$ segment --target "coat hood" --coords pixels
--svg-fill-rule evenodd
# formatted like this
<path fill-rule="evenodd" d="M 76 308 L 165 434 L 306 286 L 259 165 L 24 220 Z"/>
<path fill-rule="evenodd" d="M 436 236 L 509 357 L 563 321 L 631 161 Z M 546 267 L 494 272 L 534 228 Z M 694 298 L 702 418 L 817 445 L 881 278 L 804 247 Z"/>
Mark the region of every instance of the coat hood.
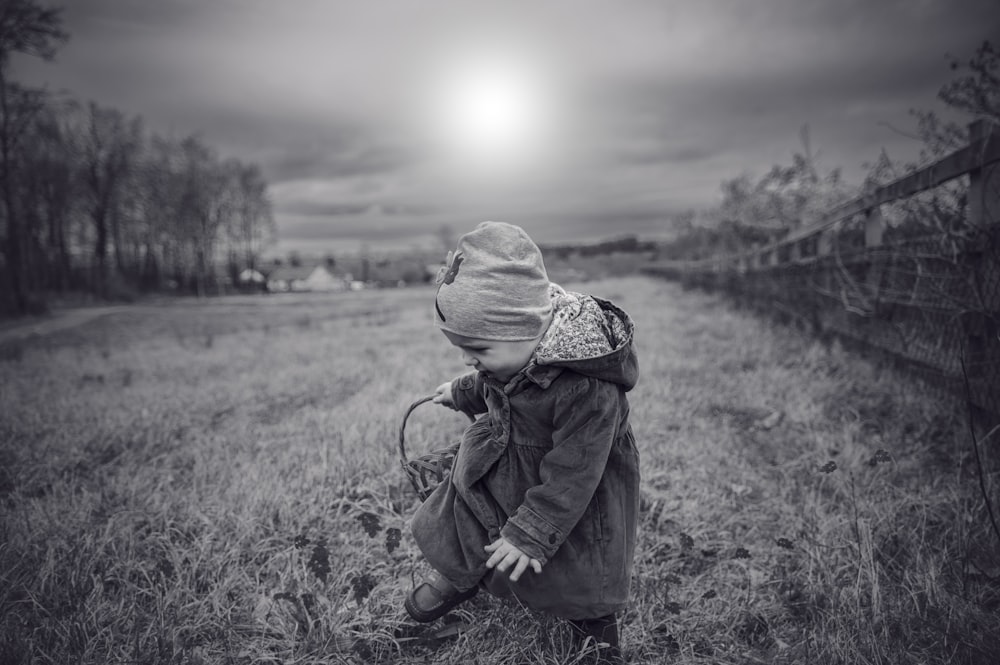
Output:
<path fill-rule="evenodd" d="M 610 302 L 593 296 L 566 291 L 553 283 L 549 288 L 553 304 L 553 320 L 535 350 L 533 363 L 526 374 L 544 388 L 564 369 L 624 386 L 627 391 L 633 388 L 638 378 L 637 358 L 633 342 L 634 324 L 628 314 Z"/>

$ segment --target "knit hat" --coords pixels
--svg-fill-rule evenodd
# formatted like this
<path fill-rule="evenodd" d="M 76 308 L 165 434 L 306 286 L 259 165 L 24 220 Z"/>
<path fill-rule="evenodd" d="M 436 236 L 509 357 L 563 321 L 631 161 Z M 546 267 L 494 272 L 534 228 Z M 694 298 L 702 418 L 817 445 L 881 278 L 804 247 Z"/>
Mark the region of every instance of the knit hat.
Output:
<path fill-rule="evenodd" d="M 438 290 L 435 303 L 435 323 L 442 329 L 462 336 L 493 341 L 522 341 L 534 339 L 544 332 L 551 320 L 552 308 L 549 292 L 549 282 L 539 248 L 520 227 L 505 223 L 488 221 L 480 224 L 472 231 L 460 237 L 456 250 L 448 254 L 447 263 L 438 276 Z"/>

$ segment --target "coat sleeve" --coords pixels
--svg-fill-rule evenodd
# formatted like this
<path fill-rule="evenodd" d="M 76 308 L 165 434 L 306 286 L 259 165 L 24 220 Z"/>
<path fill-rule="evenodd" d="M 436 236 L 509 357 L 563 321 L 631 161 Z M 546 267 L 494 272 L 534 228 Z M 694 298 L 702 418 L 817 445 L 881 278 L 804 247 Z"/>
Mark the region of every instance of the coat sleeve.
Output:
<path fill-rule="evenodd" d="M 620 419 L 622 405 L 618 385 L 588 377 L 557 399 L 554 421 L 553 449 L 542 458 L 539 471 L 541 483 L 527 491 L 523 502 L 501 530 L 501 535 L 530 556 L 544 563 L 555 553 L 586 511 L 603 476 Z"/>
<path fill-rule="evenodd" d="M 472 417 L 487 411 L 487 407 L 484 396 L 484 385 L 479 372 L 471 372 L 456 378 L 451 383 L 451 387 L 455 410 L 461 411 Z"/>

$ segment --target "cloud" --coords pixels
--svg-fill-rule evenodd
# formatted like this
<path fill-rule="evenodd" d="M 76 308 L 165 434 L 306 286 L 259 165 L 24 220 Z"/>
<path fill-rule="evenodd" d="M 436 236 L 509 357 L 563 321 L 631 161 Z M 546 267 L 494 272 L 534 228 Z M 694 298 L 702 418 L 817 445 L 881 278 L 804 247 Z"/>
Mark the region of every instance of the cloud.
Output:
<path fill-rule="evenodd" d="M 322 237 L 348 242 L 429 239 L 442 223 L 459 227 L 496 216 L 521 221 L 549 240 L 653 229 L 673 211 L 714 204 L 722 180 L 747 172 L 759 174 L 802 148 L 798 130 L 807 123 L 823 167 L 841 167 L 856 182 L 882 146 L 903 157 L 919 148 L 894 129 L 908 126 L 907 109 L 935 107 L 934 95 L 950 75 L 945 53 L 967 58 L 979 42 L 997 32 L 995 0 L 717 0 L 651 1 L 553 0 L 541 3 L 435 0 L 418 3 L 244 0 L 73 0 L 63 14 L 72 37 L 52 66 L 23 58 L 15 62 L 16 75 L 145 117 L 151 130 L 176 136 L 198 134 L 222 155 L 259 163 L 270 184 L 281 237 L 317 241 Z M 484 53 L 516 54 L 548 82 L 545 91 L 558 120 L 550 135 L 540 138 L 531 161 L 507 172 L 478 171 L 460 163 L 447 163 L 427 132 L 441 71 Z"/>

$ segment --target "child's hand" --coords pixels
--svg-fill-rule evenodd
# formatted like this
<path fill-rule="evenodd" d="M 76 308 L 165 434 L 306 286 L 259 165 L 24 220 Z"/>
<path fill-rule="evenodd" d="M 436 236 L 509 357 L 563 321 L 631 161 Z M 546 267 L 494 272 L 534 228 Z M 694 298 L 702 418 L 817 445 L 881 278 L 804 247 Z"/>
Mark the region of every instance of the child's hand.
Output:
<path fill-rule="evenodd" d="M 530 566 L 536 574 L 541 572 L 542 564 L 536 559 L 530 557 L 508 541 L 502 537 L 489 545 L 485 546 L 486 551 L 492 553 L 486 564 L 488 568 L 496 568 L 503 573 L 513 564 L 514 568 L 509 577 L 511 581 L 517 581 L 525 570 Z"/>
<path fill-rule="evenodd" d="M 453 407 L 454 405 L 453 397 L 451 387 L 451 382 L 450 381 L 441 385 L 435 390 L 435 394 L 432 401 L 436 404 L 440 404 L 446 406 Z"/>

